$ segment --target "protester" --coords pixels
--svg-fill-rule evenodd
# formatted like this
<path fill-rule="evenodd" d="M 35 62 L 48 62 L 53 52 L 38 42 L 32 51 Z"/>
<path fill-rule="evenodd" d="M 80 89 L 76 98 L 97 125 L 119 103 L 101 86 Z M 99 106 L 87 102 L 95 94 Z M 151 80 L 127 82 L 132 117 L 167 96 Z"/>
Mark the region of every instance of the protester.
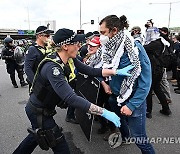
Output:
<path fill-rule="evenodd" d="M 127 19 L 124 15 L 119 18 L 115 15 L 110 15 L 103 18 L 100 22 L 100 34 L 101 32 L 100 40 L 102 44 L 102 48 L 98 51 L 102 54 L 102 68 L 121 68 L 128 65 L 132 63 L 136 67 L 131 71 L 132 77 L 118 77 L 112 76 L 109 82 L 110 87 L 112 92 L 112 94 L 109 99 L 109 101 L 111 108 L 115 113 L 121 117 L 121 127 L 120 129 L 122 136 L 123 143 L 127 143 L 131 132 L 131 137 L 147 139 L 145 127 L 146 111 L 146 104 L 145 99 L 149 91 L 151 81 L 150 74 L 150 63 L 147 62 L 146 67 L 144 67 L 143 74 L 141 72 L 141 63 L 138 56 L 138 47 L 134 48 L 134 41 L 132 40 L 125 34 L 124 29 L 128 27 Z M 151 154 L 155 153 L 153 148 L 151 144 L 147 142 L 143 143 L 136 143 L 136 144 L 140 149 L 142 153 Z M 144 56 L 146 51 L 143 51 Z M 98 58 L 95 59 L 98 61 Z M 97 64 L 101 63 L 96 62 Z"/>
<path fill-rule="evenodd" d="M 110 88 L 108 84 L 108 81 L 106 81 L 106 78 L 98 78 L 101 84 L 100 85 L 99 93 L 97 103 L 98 106 L 103 107 L 109 110 L 111 110 L 108 102 L 109 97 L 112 93 Z M 88 53 L 87 53 L 85 58 L 84 59 L 84 63 L 92 67 L 94 67 L 95 66 L 93 62 L 94 62 L 94 58 L 98 55 L 96 55 L 98 49 L 101 47 L 100 38 L 99 36 L 95 36 L 89 41 L 88 46 Z M 104 118 L 100 116 L 99 115 L 98 119 L 101 125 L 99 129 L 98 130 L 98 134 L 103 134 L 110 129 L 111 134 L 112 133 L 116 132 L 116 128 L 113 123 L 109 122 Z M 104 140 L 107 140 L 107 137 L 110 137 L 105 135 Z"/>
<path fill-rule="evenodd" d="M 167 103 L 172 103 L 171 94 L 168 80 L 167 79 L 167 69 L 170 69 L 168 68 L 163 68 L 163 74 L 162 79 L 160 83 L 161 88 L 166 97 Z M 171 40 L 169 38 L 169 31 L 167 27 L 161 27 L 163 28 L 159 28 L 160 32 L 160 36 L 161 36 L 167 41 L 170 43 L 170 46 L 168 47 L 170 52 L 170 56 L 169 54 L 170 57 L 173 53 L 173 44 Z M 167 58 L 166 60 L 166 63 L 168 63 L 172 64 L 172 58 L 170 58 L 170 62 L 169 63 Z"/>
<path fill-rule="evenodd" d="M 160 85 L 161 79 L 162 81 L 163 71 L 163 67 L 161 62 L 159 58 L 163 51 L 166 45 L 170 47 L 170 43 L 167 41 L 161 36 L 160 37 L 160 33 L 156 31 L 150 31 L 152 32 L 148 34 L 152 37 L 149 38 L 149 44 L 144 45 L 144 47 L 146 51 L 151 62 L 152 70 L 152 83 L 150 91 L 147 97 L 147 115 L 146 113 L 147 118 L 152 118 L 152 91 L 154 91 L 154 92 L 158 98 L 162 106 L 162 108 L 160 111 L 161 114 L 167 115 L 167 116 L 171 114 L 171 111 L 167 102 L 166 97 Z"/>
<path fill-rule="evenodd" d="M 82 47 L 80 49 L 80 55 L 83 59 L 85 57 L 88 52 L 87 47 L 87 45 L 89 42 L 94 36 L 95 35 L 91 32 L 87 32 L 89 33 L 86 33 L 85 37 L 86 43 L 82 45 Z"/>

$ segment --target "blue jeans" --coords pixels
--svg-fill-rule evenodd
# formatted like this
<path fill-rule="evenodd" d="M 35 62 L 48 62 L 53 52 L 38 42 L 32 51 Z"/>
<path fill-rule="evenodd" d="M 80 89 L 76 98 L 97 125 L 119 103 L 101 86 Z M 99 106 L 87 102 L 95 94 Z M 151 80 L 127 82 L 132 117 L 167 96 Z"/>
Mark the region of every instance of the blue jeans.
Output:
<path fill-rule="evenodd" d="M 14 154 L 31 154 L 34 150 L 38 144 L 37 143 L 33 135 L 31 134 L 29 134 L 20 144 L 17 148 L 13 153 Z M 69 148 L 64 136 L 60 142 L 58 142 L 56 146 L 52 148 L 53 152 L 56 154 L 69 154 Z M 25 109 L 26 111 L 26 113 L 31 123 L 33 129 L 37 129 L 38 127 L 37 120 L 37 116 L 31 109 L 28 103 Z M 51 129 L 58 125 L 57 124 L 53 118 L 54 117 L 47 117 L 43 116 L 43 128 L 44 130 L 49 129 Z M 59 132 L 54 136 L 58 136 L 63 134 L 59 134 Z"/>
<path fill-rule="evenodd" d="M 111 107 L 112 111 L 114 111 L 121 119 L 121 125 L 120 130 L 122 137 L 122 138 L 124 141 L 129 138 L 131 137 L 136 139 L 136 141 L 138 141 L 137 137 L 138 138 L 142 138 L 147 139 L 146 131 L 145 127 L 146 119 L 146 102 L 143 102 L 141 106 L 139 108 L 135 109 L 132 115 L 128 117 L 121 114 L 120 111 L 121 107 L 117 106 L 117 102 L 116 97 L 112 95 L 109 99 L 109 103 Z M 151 144 L 148 142 L 135 142 L 138 147 L 141 150 L 142 154 L 155 154 L 155 152 Z"/>

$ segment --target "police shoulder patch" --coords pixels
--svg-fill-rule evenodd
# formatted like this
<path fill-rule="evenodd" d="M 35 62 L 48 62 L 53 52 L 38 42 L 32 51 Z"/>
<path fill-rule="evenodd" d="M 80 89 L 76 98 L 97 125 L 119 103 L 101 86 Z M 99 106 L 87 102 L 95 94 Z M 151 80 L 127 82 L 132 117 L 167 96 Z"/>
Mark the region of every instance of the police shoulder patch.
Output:
<path fill-rule="evenodd" d="M 58 67 L 54 67 L 52 68 L 53 72 L 53 75 L 58 76 L 60 73 L 60 71 Z"/>

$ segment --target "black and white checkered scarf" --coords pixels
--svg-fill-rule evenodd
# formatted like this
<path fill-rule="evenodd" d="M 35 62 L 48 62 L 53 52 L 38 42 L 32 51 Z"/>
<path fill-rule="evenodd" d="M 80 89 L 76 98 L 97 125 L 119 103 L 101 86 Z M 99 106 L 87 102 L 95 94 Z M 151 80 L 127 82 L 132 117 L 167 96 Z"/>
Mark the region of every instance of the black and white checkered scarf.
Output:
<path fill-rule="evenodd" d="M 139 54 L 138 49 L 137 47 L 134 47 L 134 40 L 130 39 L 124 32 L 125 31 L 120 31 L 96 52 L 96 56 L 94 56 L 92 61 L 91 66 L 96 67 L 108 68 L 113 69 L 117 69 L 119 65 L 121 57 L 125 50 L 127 53 L 131 63 L 135 66 L 131 72 L 132 77 L 128 77 L 124 78 L 123 82 L 122 82 L 120 90 L 119 95 L 117 98 L 117 101 L 119 106 L 127 99 L 128 99 L 132 92 L 132 89 L 135 81 L 138 77 L 140 75 L 141 69 L 140 63 L 138 55 Z"/>

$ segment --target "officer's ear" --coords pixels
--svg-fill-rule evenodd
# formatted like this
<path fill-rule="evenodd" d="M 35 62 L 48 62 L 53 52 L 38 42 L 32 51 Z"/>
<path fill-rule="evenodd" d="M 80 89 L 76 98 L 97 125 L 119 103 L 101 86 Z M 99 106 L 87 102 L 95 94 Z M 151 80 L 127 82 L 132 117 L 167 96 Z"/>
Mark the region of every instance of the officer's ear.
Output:
<path fill-rule="evenodd" d="M 35 35 L 38 37 L 36 38 L 39 38 L 43 35 L 40 34 Z"/>
<path fill-rule="evenodd" d="M 63 43 L 62 48 L 63 50 L 67 51 L 68 49 L 68 45 L 64 44 Z"/>

